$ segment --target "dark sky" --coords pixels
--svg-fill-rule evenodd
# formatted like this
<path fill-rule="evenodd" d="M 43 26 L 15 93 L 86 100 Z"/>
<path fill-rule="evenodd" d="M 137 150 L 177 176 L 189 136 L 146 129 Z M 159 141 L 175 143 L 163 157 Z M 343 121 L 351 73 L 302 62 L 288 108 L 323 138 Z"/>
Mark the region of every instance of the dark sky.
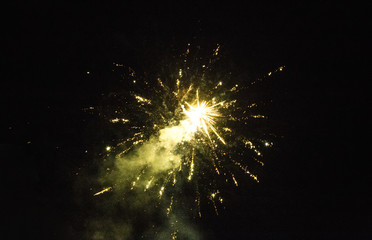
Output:
<path fill-rule="evenodd" d="M 1 194 L 7 200 L 2 215 L 6 224 L 5 236 L 12 240 L 35 235 L 39 239 L 80 239 L 84 234 L 84 210 L 78 209 L 74 196 L 72 172 L 89 161 L 80 151 L 88 141 L 81 108 L 99 103 L 101 94 L 110 91 L 114 83 L 105 81 L 114 61 L 131 66 L 138 71 L 144 71 L 148 62 L 172 48 L 181 49 L 189 42 L 193 41 L 211 49 L 218 43 L 226 50 L 237 71 L 252 78 L 259 76 L 281 65 L 287 66 L 286 71 L 270 83 L 269 92 L 274 101 L 269 113 L 283 138 L 266 160 L 262 183 L 237 189 L 223 214 L 199 223 L 207 239 L 368 239 L 372 238 L 370 206 L 371 198 L 368 174 L 365 167 L 369 157 L 362 154 L 363 146 L 369 143 L 367 129 L 363 125 L 367 115 L 366 92 L 358 80 L 365 65 L 363 42 L 367 41 L 361 34 L 365 24 L 370 27 L 366 10 L 345 4 L 334 5 L 327 1 L 309 4 L 300 1 L 292 4 L 262 4 L 257 1 L 242 5 L 230 3 L 221 4 L 210 2 L 196 3 L 175 1 L 165 4 L 156 2 L 149 4 L 123 1 L 119 3 L 74 3 L 37 1 L 23 4 L 13 3 L 6 6 L 3 27 L 4 53 L 2 59 L 6 66 L 1 83 L 1 146 L 5 190 Z M 86 72 L 93 73 L 88 78 Z"/>

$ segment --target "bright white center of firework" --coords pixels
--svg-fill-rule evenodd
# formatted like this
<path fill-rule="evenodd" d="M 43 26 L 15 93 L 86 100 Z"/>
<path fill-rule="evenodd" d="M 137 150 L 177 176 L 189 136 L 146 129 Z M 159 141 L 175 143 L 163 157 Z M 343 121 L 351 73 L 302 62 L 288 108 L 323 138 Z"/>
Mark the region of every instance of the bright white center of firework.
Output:
<path fill-rule="evenodd" d="M 190 111 L 185 111 L 185 113 L 188 117 L 191 124 L 190 129 L 191 132 L 195 132 L 200 129 L 207 123 L 204 122 L 208 121 L 207 122 L 211 120 L 209 116 L 208 115 L 208 109 L 206 108 L 206 104 L 205 102 L 201 102 L 203 103 L 199 106 L 195 106 L 197 107 L 190 106 Z"/>
<path fill-rule="evenodd" d="M 213 105 L 209 104 L 208 102 L 204 101 L 199 102 L 198 96 L 197 94 L 196 104 L 192 105 L 186 102 L 185 102 L 188 107 L 188 109 L 182 106 L 184 114 L 187 116 L 187 134 L 188 138 L 190 133 L 194 133 L 200 131 L 210 138 L 209 132 L 212 131 L 218 138 L 221 142 L 225 144 L 225 142 L 221 136 L 217 132 L 215 125 L 216 123 L 215 118 L 222 116 L 218 112 L 216 107 L 221 104 L 220 103 Z"/>

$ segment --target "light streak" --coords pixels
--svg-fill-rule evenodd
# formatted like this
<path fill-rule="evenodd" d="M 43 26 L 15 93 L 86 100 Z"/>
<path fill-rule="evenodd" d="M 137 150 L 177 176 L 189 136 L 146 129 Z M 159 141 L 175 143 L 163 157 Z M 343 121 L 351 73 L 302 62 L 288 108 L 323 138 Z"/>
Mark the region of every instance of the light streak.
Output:
<path fill-rule="evenodd" d="M 104 189 L 103 190 L 98 192 L 93 195 L 93 196 L 97 196 L 104 193 L 109 191 L 112 190 L 112 187 L 108 187 Z"/>
<path fill-rule="evenodd" d="M 134 96 L 139 103 L 145 103 L 150 105 L 151 104 L 151 100 L 147 99 L 144 97 L 138 95 L 134 95 Z"/>
<path fill-rule="evenodd" d="M 109 121 L 112 123 L 116 123 L 120 122 L 124 123 L 128 123 L 130 121 L 128 119 L 120 118 L 122 119 L 116 118 L 112 119 Z"/>
<path fill-rule="evenodd" d="M 234 182 L 234 183 L 238 188 L 238 183 L 236 179 L 235 178 L 234 174 L 232 174 L 232 178 Z"/>
<path fill-rule="evenodd" d="M 164 192 L 165 187 L 163 186 L 162 186 L 159 192 L 159 198 L 161 198 Z"/>
<path fill-rule="evenodd" d="M 172 195 L 169 207 L 167 209 L 167 217 L 169 215 L 172 209 L 173 201 L 173 197 Z"/>
<path fill-rule="evenodd" d="M 152 181 L 153 181 L 154 177 L 151 177 L 151 178 L 146 185 L 145 190 L 143 191 L 147 191 L 151 185 Z"/>

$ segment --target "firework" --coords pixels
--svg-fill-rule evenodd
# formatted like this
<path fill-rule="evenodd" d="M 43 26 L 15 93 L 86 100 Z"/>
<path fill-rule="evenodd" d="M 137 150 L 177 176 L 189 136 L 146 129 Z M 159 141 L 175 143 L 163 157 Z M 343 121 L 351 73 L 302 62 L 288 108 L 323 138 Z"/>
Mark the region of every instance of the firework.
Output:
<path fill-rule="evenodd" d="M 211 202 L 214 210 L 218 215 L 218 207 L 223 201 L 220 183 L 238 187 L 240 172 L 246 174 L 258 182 L 258 176 L 249 166 L 263 166 L 263 151 L 274 144 L 263 135 L 254 134 L 249 124 L 267 119 L 259 110 L 259 103 L 245 97 L 250 84 L 236 84 L 228 74 L 217 76 L 213 65 L 218 61 L 220 46 L 218 46 L 205 61 L 201 61 L 197 54 L 193 55 L 190 45 L 174 64 L 169 64 L 156 76 L 138 76 L 132 68 L 127 72 L 122 64 L 114 64 L 114 71 L 120 72 L 124 79 L 132 83 L 130 93 L 115 94 L 116 103 L 103 113 L 108 122 L 126 130 L 127 138 L 121 139 L 111 146 L 106 147 L 107 155 L 112 157 L 113 165 L 103 183 L 111 186 L 94 194 L 96 196 L 112 190 L 129 194 L 134 191 L 155 196 L 161 201 L 165 201 L 169 204 L 165 211 L 167 216 L 171 213 L 185 188 L 191 189 L 198 215 L 202 217 L 200 203 L 204 200 Z M 274 73 L 283 70 L 283 65 L 265 76 L 270 77 Z"/>

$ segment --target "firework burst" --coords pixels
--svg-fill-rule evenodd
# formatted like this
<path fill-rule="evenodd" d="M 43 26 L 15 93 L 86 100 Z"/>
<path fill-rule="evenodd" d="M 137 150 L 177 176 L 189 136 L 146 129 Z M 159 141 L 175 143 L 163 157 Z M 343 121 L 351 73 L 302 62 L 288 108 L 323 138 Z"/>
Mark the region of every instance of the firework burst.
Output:
<path fill-rule="evenodd" d="M 135 71 L 120 64 L 114 64 L 114 71 L 121 73 L 122 78 L 131 83 L 131 91 L 122 94 L 116 93 L 111 97 L 116 103 L 104 108 L 102 115 L 119 129 L 125 128 L 125 137 L 106 147 L 107 154 L 106 159 L 111 157 L 112 167 L 108 169 L 102 182 L 105 187 L 97 190 L 94 197 L 113 190 L 127 195 L 134 191 L 155 196 L 160 200 L 169 203 L 164 214 L 169 215 L 180 200 L 184 191 L 190 192 L 196 205 L 197 215 L 201 217 L 201 201 L 209 201 L 218 215 L 218 208 L 223 202 L 220 184 L 228 184 L 239 187 L 238 178 L 239 172 L 246 174 L 258 182 L 258 176 L 250 166 L 263 165 L 262 160 L 264 149 L 273 145 L 272 141 L 267 140 L 265 134 L 248 134 L 254 132 L 250 127 L 254 121 L 264 121 L 267 117 L 258 111 L 258 103 L 245 97 L 246 91 L 253 82 L 241 86 L 233 82 L 229 74 L 217 74 L 214 65 L 219 58 L 220 45 L 203 61 L 197 53 L 192 53 L 189 43 L 187 49 L 173 63 L 169 64 L 158 73 L 150 76 L 137 76 Z M 284 70 L 284 65 L 267 75 L 269 78 L 273 73 Z"/>

